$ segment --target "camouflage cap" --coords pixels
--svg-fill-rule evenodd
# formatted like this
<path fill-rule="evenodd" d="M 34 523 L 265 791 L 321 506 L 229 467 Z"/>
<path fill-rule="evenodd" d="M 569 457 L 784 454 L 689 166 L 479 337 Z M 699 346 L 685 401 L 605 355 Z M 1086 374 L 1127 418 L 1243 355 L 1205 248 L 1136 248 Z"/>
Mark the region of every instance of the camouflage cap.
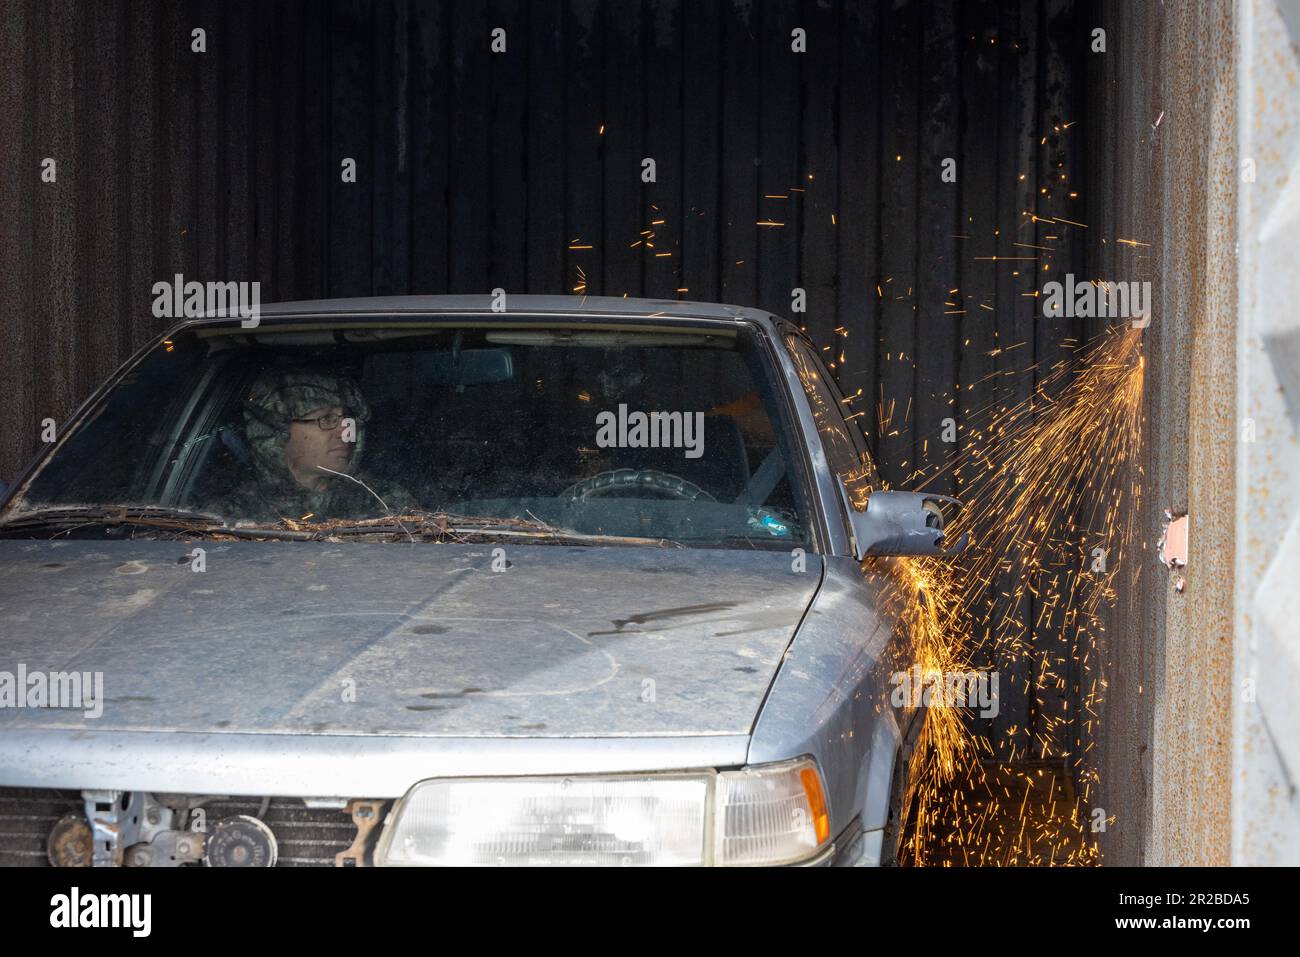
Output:
<path fill-rule="evenodd" d="M 349 473 L 358 466 L 364 447 L 364 423 L 370 418 L 370 409 L 355 382 L 345 376 L 303 369 L 270 369 L 259 375 L 250 388 L 245 398 L 243 413 L 246 438 L 262 478 L 279 483 L 291 478 L 284 456 L 284 446 L 291 420 L 304 418 L 309 414 L 325 408 L 338 407 L 356 422 L 356 445 L 348 469 Z"/>

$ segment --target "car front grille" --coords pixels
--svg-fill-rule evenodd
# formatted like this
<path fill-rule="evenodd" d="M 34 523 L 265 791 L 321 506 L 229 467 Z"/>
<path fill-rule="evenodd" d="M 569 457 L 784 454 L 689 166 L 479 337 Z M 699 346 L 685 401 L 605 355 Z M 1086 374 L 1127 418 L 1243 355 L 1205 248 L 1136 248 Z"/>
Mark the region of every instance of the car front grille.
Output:
<path fill-rule="evenodd" d="M 258 816 L 275 834 L 278 846 L 278 867 L 335 866 L 335 855 L 349 849 L 357 829 L 344 808 L 310 808 L 297 798 L 273 798 L 264 814 L 259 814 L 263 800 L 255 798 L 221 798 L 203 802 L 208 829 L 224 818 L 236 815 Z M 46 789 L 0 788 L 0 866 L 48 866 L 47 839 L 56 822 L 65 815 L 85 813 L 80 792 Z"/>

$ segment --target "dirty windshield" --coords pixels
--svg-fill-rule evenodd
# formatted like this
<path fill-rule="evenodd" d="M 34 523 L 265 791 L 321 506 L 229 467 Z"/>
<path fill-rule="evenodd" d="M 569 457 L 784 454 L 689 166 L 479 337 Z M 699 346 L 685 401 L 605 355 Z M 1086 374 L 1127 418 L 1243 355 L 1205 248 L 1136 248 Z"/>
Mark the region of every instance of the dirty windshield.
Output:
<path fill-rule="evenodd" d="M 82 525 L 63 518 L 63 527 L 96 528 L 95 509 L 243 528 L 339 530 L 378 519 L 436 515 L 445 526 L 499 524 L 514 531 L 559 530 L 579 535 L 661 539 L 688 545 L 789 547 L 806 541 L 805 506 L 771 373 L 753 334 L 744 330 L 519 326 L 428 327 L 209 328 L 177 335 L 145 358 L 50 456 L 0 520 L 13 535 L 16 522 L 38 537 L 50 516 L 85 514 Z"/>

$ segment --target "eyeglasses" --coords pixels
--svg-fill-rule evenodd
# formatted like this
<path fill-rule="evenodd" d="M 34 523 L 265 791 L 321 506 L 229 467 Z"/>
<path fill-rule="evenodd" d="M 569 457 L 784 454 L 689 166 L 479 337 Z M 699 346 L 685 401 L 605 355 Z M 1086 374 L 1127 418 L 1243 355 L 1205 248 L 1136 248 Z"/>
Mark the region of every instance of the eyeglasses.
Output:
<path fill-rule="evenodd" d="M 292 419 L 291 421 L 300 423 L 315 422 L 321 430 L 330 431 L 338 427 L 342 420 L 347 417 L 347 413 L 326 413 L 314 418 L 306 418 Z"/>

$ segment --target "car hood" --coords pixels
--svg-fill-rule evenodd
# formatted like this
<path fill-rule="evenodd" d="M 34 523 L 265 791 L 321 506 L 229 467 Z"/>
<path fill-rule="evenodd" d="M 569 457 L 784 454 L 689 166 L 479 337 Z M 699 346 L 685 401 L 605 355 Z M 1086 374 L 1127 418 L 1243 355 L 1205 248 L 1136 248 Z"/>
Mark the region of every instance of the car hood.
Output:
<path fill-rule="evenodd" d="M 0 707 L 0 732 L 56 730 L 474 737 L 656 737 L 748 734 L 793 634 L 818 587 L 822 567 L 814 555 L 796 572 L 789 552 L 531 545 L 202 542 L 204 571 L 195 571 L 189 542 L 0 541 L 0 676 L 45 672 L 103 673 L 103 710 L 97 718 L 77 709 Z"/>

